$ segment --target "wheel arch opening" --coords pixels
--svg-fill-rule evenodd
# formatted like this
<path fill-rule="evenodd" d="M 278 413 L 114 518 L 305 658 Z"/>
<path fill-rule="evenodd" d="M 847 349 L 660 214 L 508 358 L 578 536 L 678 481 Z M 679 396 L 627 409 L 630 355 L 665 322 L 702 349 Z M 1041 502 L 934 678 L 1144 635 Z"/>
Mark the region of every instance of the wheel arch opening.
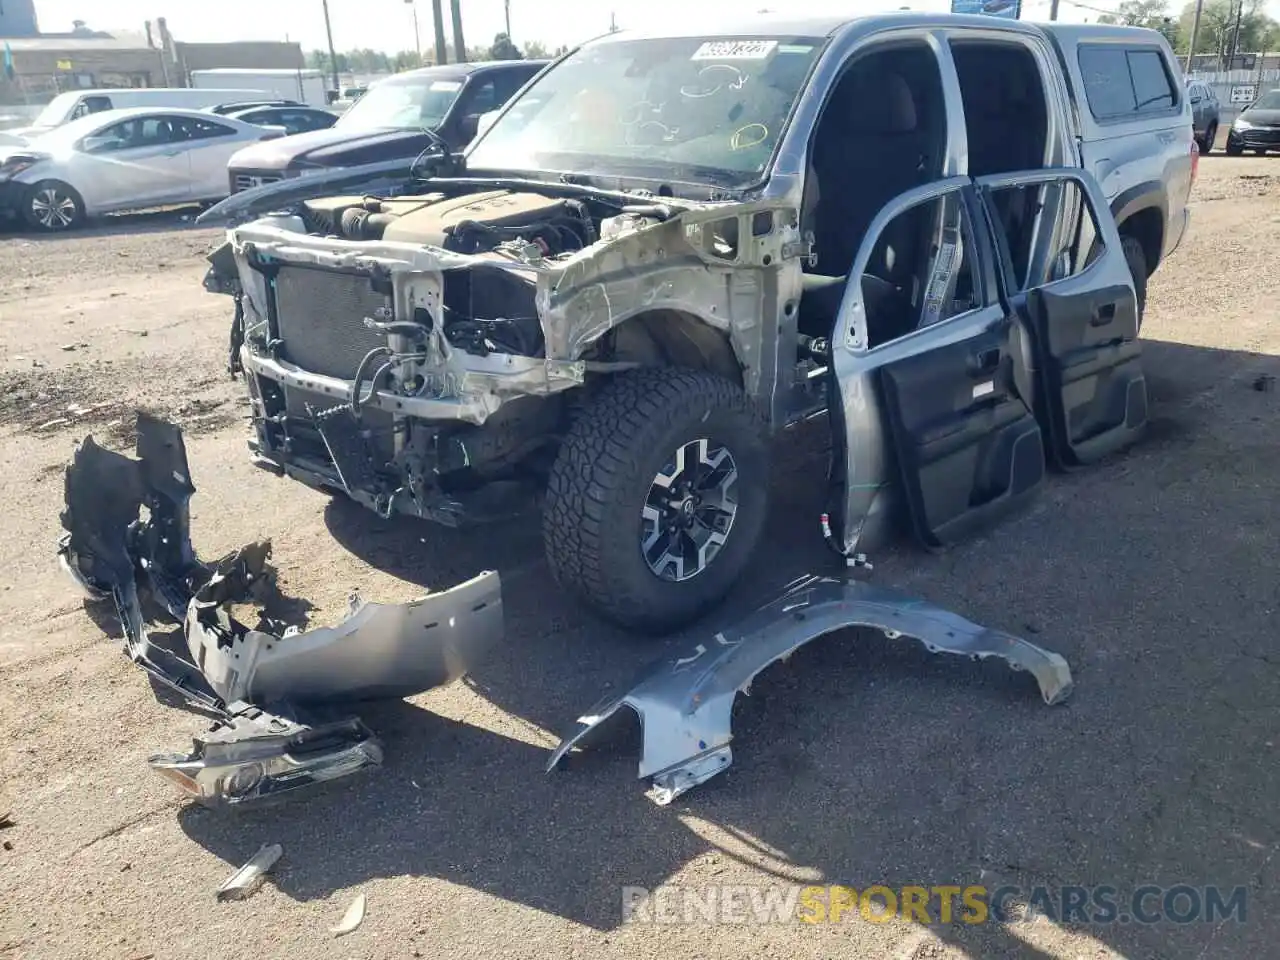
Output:
<path fill-rule="evenodd" d="M 1149 206 L 1133 212 L 1118 223 L 1118 231 L 1122 237 L 1130 236 L 1138 240 L 1142 247 L 1146 263 L 1148 275 L 1152 274 L 1160 261 L 1163 247 L 1163 239 L 1164 219 L 1159 209 L 1154 206 Z"/>
<path fill-rule="evenodd" d="M 634 362 L 646 366 L 663 366 L 712 372 L 739 386 L 743 387 L 743 369 L 731 345 L 728 334 L 712 327 L 694 314 L 674 309 L 661 309 L 644 312 L 626 320 L 608 335 L 607 351 L 614 360 L 621 362 Z"/>

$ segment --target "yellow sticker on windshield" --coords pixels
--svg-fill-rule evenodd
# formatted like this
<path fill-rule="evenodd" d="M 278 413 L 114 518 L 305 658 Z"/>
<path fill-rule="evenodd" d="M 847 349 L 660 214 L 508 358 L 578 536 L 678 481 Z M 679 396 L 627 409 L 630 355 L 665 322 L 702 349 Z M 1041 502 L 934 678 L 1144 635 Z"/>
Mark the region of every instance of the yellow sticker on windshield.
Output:
<path fill-rule="evenodd" d="M 695 61 L 704 60 L 753 59 L 766 59 L 778 45 L 777 40 L 735 40 L 731 41 L 713 41 L 703 42 L 690 59 Z"/>

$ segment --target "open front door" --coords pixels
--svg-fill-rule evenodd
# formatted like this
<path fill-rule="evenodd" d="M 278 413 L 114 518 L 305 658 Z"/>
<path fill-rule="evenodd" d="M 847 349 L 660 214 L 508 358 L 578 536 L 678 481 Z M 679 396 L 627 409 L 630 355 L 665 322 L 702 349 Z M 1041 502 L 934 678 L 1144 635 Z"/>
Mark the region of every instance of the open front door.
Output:
<path fill-rule="evenodd" d="M 1021 319 L 1005 310 L 998 291 L 995 250 L 976 191 L 968 180 L 947 182 L 897 198 L 875 219 L 853 266 L 861 286 L 846 301 L 834 363 L 845 412 L 850 508 L 863 496 L 859 482 L 873 475 L 867 464 L 884 467 L 878 474 L 898 477 L 917 538 L 928 548 L 939 548 L 964 538 L 1020 505 L 1037 487 L 1046 472 L 1044 446 L 1031 401 L 1031 374 L 1024 359 L 1030 345 Z M 879 464 L 878 444 L 872 443 L 867 413 L 877 413 L 876 434 L 883 429 L 890 463 Z"/>
<path fill-rule="evenodd" d="M 985 178 L 977 182 L 1003 254 L 1010 307 L 1026 324 L 1031 333 L 1036 377 L 1036 405 L 1056 465 L 1068 470 L 1091 463 L 1132 443 L 1141 433 L 1148 419 L 1146 383 L 1141 363 L 1136 296 L 1118 232 L 1097 182 L 1085 171 L 1052 170 Z M 1007 214 L 1012 196 L 1031 192 L 1038 197 L 1039 215 L 1034 222 L 1012 222 Z M 1016 276 L 1013 264 L 1024 264 L 1022 276 Z"/>

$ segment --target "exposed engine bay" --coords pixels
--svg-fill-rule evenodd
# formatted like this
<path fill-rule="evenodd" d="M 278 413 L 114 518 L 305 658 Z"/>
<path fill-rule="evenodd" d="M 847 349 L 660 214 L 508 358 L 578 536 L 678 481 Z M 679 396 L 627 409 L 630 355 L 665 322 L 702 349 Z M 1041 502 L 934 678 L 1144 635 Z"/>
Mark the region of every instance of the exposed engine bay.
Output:
<path fill-rule="evenodd" d="M 229 229 L 227 243 L 213 253 L 206 289 L 234 295 L 237 309 L 230 342 L 230 370 L 245 377 L 253 404 L 255 462 L 317 487 L 341 491 L 383 515 L 407 513 L 452 525 L 468 519 L 498 519 L 519 511 L 546 471 L 568 419 L 570 389 L 585 386 L 590 376 L 668 362 L 674 353 L 758 388 L 767 372 L 757 361 L 767 285 L 749 266 L 774 264 L 791 226 L 782 212 L 656 196 L 627 194 L 563 184 L 443 178 L 412 183 L 412 190 L 302 197 L 257 220 Z M 235 194 L 229 204 L 278 186 Z"/>

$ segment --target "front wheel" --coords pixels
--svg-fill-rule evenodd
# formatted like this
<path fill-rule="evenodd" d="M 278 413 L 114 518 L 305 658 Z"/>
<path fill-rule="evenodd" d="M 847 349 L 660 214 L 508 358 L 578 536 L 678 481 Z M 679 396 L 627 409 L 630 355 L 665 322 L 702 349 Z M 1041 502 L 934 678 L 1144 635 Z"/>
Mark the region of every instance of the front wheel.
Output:
<path fill-rule="evenodd" d="M 625 372 L 608 381 L 587 403 L 569 431 L 549 477 L 543 522 L 546 554 L 555 579 L 610 620 L 626 628 L 648 632 L 668 631 L 694 620 L 722 599 L 749 561 L 765 524 L 768 495 L 768 457 L 763 425 L 748 397 L 740 388 L 717 375 L 668 367 Z"/>
<path fill-rule="evenodd" d="M 1225 151 L 1228 156 L 1237 157 L 1243 155 L 1243 147 L 1237 144 L 1233 144 L 1229 138 L 1225 147 Z"/>
<path fill-rule="evenodd" d="M 59 181 L 48 180 L 37 183 L 28 189 L 23 204 L 22 213 L 27 224 L 35 229 L 51 232 L 64 231 L 78 225 L 84 219 L 83 205 L 78 194 L 72 187 Z"/>
<path fill-rule="evenodd" d="M 1215 144 L 1217 133 L 1217 126 L 1211 126 L 1206 132 L 1201 151 L 1202 156 L 1210 154 Z"/>

